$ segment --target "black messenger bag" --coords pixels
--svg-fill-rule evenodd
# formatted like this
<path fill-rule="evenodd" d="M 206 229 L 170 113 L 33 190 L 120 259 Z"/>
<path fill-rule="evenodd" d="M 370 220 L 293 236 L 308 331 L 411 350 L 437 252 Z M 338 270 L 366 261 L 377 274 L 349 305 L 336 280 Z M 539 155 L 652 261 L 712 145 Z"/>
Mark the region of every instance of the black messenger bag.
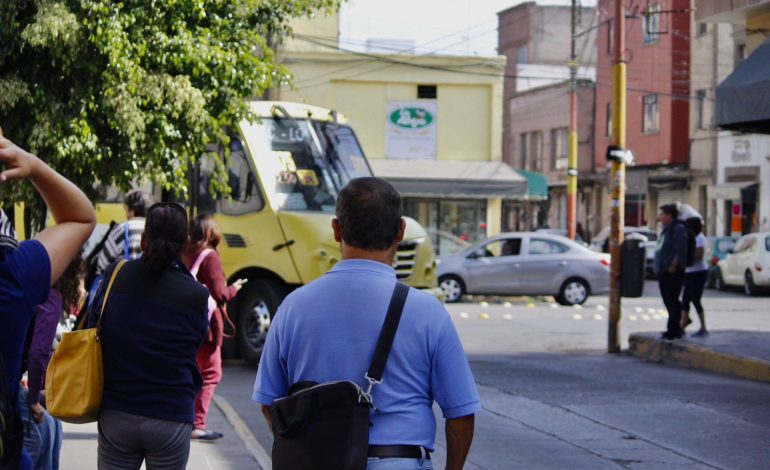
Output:
<path fill-rule="evenodd" d="M 274 438 L 272 450 L 273 470 L 364 470 L 367 464 L 370 425 L 369 420 L 370 410 L 374 408 L 371 396 L 372 385 L 381 383 L 382 375 L 400 319 L 409 288 L 397 282 L 379 338 L 371 365 L 365 376 L 369 384 L 367 391 L 353 381 L 345 380 L 317 384 L 313 382 L 301 382 L 292 386 L 288 396 L 275 401 L 270 408 Z"/>

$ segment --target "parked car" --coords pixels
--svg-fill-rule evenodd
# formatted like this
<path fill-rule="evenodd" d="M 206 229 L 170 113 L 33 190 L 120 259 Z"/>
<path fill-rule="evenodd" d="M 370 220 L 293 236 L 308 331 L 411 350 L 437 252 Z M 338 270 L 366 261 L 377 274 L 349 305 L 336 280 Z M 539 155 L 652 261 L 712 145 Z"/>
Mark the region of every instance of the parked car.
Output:
<path fill-rule="evenodd" d="M 542 232 L 560 236 L 567 237 L 567 229 L 547 228 L 539 228 L 534 231 L 537 232 Z M 580 235 L 576 234 L 575 237 L 575 242 L 583 246 L 588 246 L 588 244 Z"/>
<path fill-rule="evenodd" d="M 645 244 L 646 258 L 646 273 L 648 277 L 655 278 L 654 267 L 654 258 L 657 244 L 658 236 L 657 232 L 647 227 L 639 227 L 623 226 L 624 236 L 633 233 L 638 233 L 646 238 Z M 609 253 L 609 241 L 610 227 L 606 226 L 597 235 L 592 238 L 589 247 L 596 252 Z"/>
<path fill-rule="evenodd" d="M 561 305 L 583 304 L 591 294 L 601 294 L 609 292 L 609 255 L 596 253 L 564 237 L 540 232 L 513 232 L 498 235 L 473 245 L 456 254 L 437 257 L 439 283 L 447 302 L 457 302 L 466 294 L 519 295 L 553 295 Z"/>
<path fill-rule="evenodd" d="M 704 252 L 704 257 L 709 267 L 708 275 L 706 285 L 707 288 L 715 288 L 718 269 L 718 262 L 725 258 L 730 251 L 733 250 L 735 243 L 738 237 L 732 236 L 710 236 L 706 238 L 706 244 Z"/>
<path fill-rule="evenodd" d="M 770 287 L 770 232 L 760 232 L 745 235 L 738 239 L 732 251 L 722 260 L 718 262 L 716 285 L 719 290 L 723 290 L 730 286 L 742 286 L 747 295 L 755 295 L 765 288 Z"/>

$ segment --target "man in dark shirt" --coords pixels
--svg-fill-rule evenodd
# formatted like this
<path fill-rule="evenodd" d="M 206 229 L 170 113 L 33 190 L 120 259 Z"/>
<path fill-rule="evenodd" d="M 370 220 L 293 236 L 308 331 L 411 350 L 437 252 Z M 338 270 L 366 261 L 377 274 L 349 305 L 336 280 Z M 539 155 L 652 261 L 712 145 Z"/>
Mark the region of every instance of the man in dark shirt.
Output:
<path fill-rule="evenodd" d="M 654 268 L 659 284 L 661 296 L 669 315 L 666 331 L 662 333 L 662 338 L 671 340 L 681 338 L 682 334 L 680 323 L 682 308 L 679 298 L 683 286 L 687 252 L 687 230 L 683 222 L 678 220 L 679 211 L 676 204 L 666 204 L 660 207 L 660 213 L 658 219 L 664 227 L 658 242 L 654 260 Z"/>

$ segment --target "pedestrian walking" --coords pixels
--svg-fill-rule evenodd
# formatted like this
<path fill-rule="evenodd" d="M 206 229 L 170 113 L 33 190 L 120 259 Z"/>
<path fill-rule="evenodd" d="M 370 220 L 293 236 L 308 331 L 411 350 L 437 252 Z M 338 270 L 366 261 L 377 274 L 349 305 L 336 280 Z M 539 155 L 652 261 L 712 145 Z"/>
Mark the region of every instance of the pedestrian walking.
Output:
<path fill-rule="evenodd" d="M 691 302 L 695 308 L 700 321 L 700 329 L 691 336 L 696 337 L 708 336 L 705 320 L 705 315 L 701 300 L 708 275 L 708 266 L 704 257 L 704 251 L 706 242 L 706 238 L 703 232 L 703 221 L 698 217 L 687 218 L 686 223 L 690 231 L 695 234 L 695 250 L 693 258 L 693 264 L 686 267 L 684 287 L 682 298 L 682 312 L 681 327 L 683 332 L 686 327 L 692 321 L 689 317 L 690 306 Z"/>
<path fill-rule="evenodd" d="M 400 196 L 391 185 L 381 179 L 368 177 L 351 180 L 339 193 L 332 229 L 343 259 L 323 276 L 291 293 L 281 305 L 270 328 L 256 377 L 253 399 L 260 404 L 267 421 L 271 425 L 270 405 L 279 398 L 286 396 L 294 385 L 304 381 L 325 382 L 336 380 L 353 380 L 366 389 L 364 375 L 369 368 L 397 278 L 392 263 L 405 229 Z M 370 413 L 368 469 L 406 469 L 431 468 L 430 455 L 434 448 L 436 425 L 432 407 L 434 401 L 440 406 L 446 419 L 447 469 L 461 469 L 473 440 L 474 414 L 482 410 L 469 365 L 451 318 L 435 296 L 410 288 L 381 383 L 372 390 L 373 403 L 377 410 Z"/>
<path fill-rule="evenodd" d="M 684 223 L 678 219 L 679 211 L 676 204 L 664 204 L 660 209 L 658 220 L 663 225 L 663 230 L 659 238 L 654 259 L 654 268 L 658 281 L 662 298 L 669 315 L 666 331 L 662 333 L 661 338 L 671 340 L 681 338 L 682 330 L 680 323 L 682 308 L 679 298 L 684 281 L 684 272 L 686 265 L 687 248 L 688 240 L 687 230 Z"/>
<path fill-rule="evenodd" d="M 4 137 L 0 129 L 0 160 L 6 167 L 0 174 L 0 184 L 13 180 L 28 179 L 44 200 L 56 224 L 39 232 L 34 239 L 15 244 L 15 234 L 6 214 L 0 210 L 0 364 L 5 372 L 0 378 L 0 407 L 4 428 L 0 434 L 2 448 L 0 468 L 13 470 L 19 469 L 22 461 L 22 436 L 20 406 L 27 406 L 18 399 L 18 388 L 22 373 L 22 359 L 26 340 L 36 307 L 47 299 L 50 287 L 62 274 L 88 238 L 95 225 L 95 213 L 91 203 L 82 191 L 35 156 L 17 146 Z"/>
<path fill-rule="evenodd" d="M 207 305 L 208 292 L 190 273 L 182 261 L 183 251 L 188 238 L 187 215 L 184 207 L 175 203 L 157 203 L 149 208 L 141 241 L 142 255 L 139 259 L 127 261 L 118 272 L 104 306 L 100 335 L 104 367 L 104 390 L 99 418 L 98 465 L 100 469 L 139 469 L 144 461 L 148 468 L 185 469 L 189 454 L 195 396 L 203 383 L 196 362 L 197 351 L 208 330 Z M 94 301 L 87 311 L 89 327 L 97 324 L 108 283 L 99 288 Z M 105 270 L 105 279 L 110 279 L 116 264 Z"/>
<path fill-rule="evenodd" d="M 190 240 L 184 256 L 184 262 L 198 281 L 206 286 L 214 305 L 209 304 L 210 312 L 209 329 L 206 337 L 197 354 L 197 363 L 203 379 L 203 385 L 195 400 L 195 413 L 194 428 L 191 435 L 191 439 L 214 440 L 223 437 L 222 433 L 208 430 L 205 421 L 215 388 L 222 378 L 221 348 L 224 336 L 225 319 L 230 319 L 227 315 L 227 302 L 233 299 L 245 281 L 240 279 L 228 286 L 217 250 L 222 237 L 221 233 L 212 215 L 208 214 L 201 214 L 190 224 Z"/>

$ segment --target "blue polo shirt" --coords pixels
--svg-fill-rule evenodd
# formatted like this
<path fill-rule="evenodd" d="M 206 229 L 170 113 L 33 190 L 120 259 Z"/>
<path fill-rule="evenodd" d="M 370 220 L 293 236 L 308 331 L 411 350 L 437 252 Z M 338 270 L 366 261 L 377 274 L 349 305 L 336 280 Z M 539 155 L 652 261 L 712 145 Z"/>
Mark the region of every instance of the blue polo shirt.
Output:
<path fill-rule="evenodd" d="M 287 395 L 290 385 L 302 381 L 322 382 L 345 379 L 355 381 L 364 388 L 368 383 L 365 378 L 396 282 L 395 270 L 383 263 L 358 259 L 341 261 L 325 275 L 290 294 L 281 305 L 270 328 L 255 382 L 253 400 L 269 406 L 276 399 Z M 433 401 L 437 402 L 446 418 L 456 418 L 480 412 L 481 405 L 467 359 L 449 314 L 435 297 L 415 289 L 410 290 L 383 376 L 383 384 L 375 385 L 373 392 L 374 405 L 380 412 L 371 414 L 370 445 L 421 445 L 433 450 L 436 424 L 432 408 Z"/>
<path fill-rule="evenodd" d="M 21 364 L 27 333 L 37 305 L 46 300 L 50 287 L 51 268 L 49 256 L 41 243 L 35 240 L 21 242 L 18 249 L 0 248 L 0 349 L 6 368 L 6 378 L 12 400 L 15 400 L 21 375 Z"/>

